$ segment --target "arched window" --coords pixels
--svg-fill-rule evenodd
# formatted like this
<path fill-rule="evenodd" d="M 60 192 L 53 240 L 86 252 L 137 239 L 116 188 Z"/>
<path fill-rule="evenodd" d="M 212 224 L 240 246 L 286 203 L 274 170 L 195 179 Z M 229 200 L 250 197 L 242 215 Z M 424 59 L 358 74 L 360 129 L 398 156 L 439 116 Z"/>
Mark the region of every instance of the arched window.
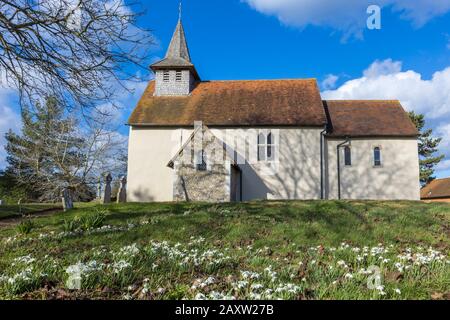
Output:
<path fill-rule="evenodd" d="M 374 150 L 374 166 L 380 166 L 382 165 L 381 152 L 381 148 L 379 147 L 375 147 Z"/>
<path fill-rule="evenodd" d="M 272 132 L 268 132 L 267 135 L 263 133 L 258 133 L 257 144 L 258 144 L 257 149 L 258 161 L 274 161 L 275 159 L 276 145 L 275 136 Z"/>
<path fill-rule="evenodd" d="M 257 149 L 258 161 L 265 161 L 266 159 L 266 138 L 264 134 L 262 133 L 258 134 L 257 143 L 258 144 Z"/>
<path fill-rule="evenodd" d="M 351 148 L 348 146 L 347 145 L 344 149 L 344 154 L 345 166 L 350 166 L 352 165 L 351 152 Z"/>
<path fill-rule="evenodd" d="M 267 160 L 272 161 L 274 160 L 275 150 L 275 136 L 270 132 L 269 131 L 267 138 Z"/>

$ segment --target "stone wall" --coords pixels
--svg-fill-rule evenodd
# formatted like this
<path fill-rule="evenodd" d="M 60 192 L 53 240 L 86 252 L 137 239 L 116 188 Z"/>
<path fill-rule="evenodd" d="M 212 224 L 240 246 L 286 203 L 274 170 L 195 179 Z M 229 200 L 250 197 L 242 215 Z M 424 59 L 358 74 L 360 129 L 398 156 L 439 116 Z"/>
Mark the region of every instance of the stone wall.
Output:
<path fill-rule="evenodd" d="M 175 167 L 176 177 L 174 183 L 174 201 L 198 201 L 221 202 L 225 202 L 230 201 L 230 189 L 229 185 L 230 177 L 230 167 L 229 162 L 224 164 L 214 164 L 205 171 L 200 171 L 196 170 L 196 166 L 191 164 L 181 164 Z"/>
<path fill-rule="evenodd" d="M 182 70 L 181 73 L 182 75 L 181 80 L 177 81 L 176 76 L 176 70 L 168 70 L 169 76 L 169 81 L 165 82 L 164 79 L 164 70 L 158 70 L 155 75 L 155 84 L 156 82 L 155 91 L 155 96 L 182 96 L 189 95 L 193 89 L 195 84 L 195 81 L 193 76 L 189 70 Z"/>

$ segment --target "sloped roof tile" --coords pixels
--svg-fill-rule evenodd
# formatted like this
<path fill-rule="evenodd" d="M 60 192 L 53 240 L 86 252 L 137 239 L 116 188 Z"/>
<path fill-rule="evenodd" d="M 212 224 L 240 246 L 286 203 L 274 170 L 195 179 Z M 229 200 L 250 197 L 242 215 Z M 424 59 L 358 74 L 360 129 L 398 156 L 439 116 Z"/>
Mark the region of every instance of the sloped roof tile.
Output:
<path fill-rule="evenodd" d="M 307 79 L 305 80 L 270 80 L 248 81 L 221 81 L 199 82 L 190 96 L 178 97 L 168 97 L 154 96 L 154 80 L 150 83 L 128 121 L 129 125 L 178 126 L 193 126 L 194 121 L 201 121 L 209 126 L 262 126 L 266 125 L 293 126 L 325 126 L 326 118 L 318 87 L 315 79 Z"/>
<path fill-rule="evenodd" d="M 401 105 L 399 101 L 395 100 L 328 100 L 324 102 L 324 107 L 327 113 L 329 128 L 328 136 L 335 137 L 369 137 L 376 136 L 395 137 L 399 136 L 406 137 L 417 137 L 418 132 L 415 126 Z"/>
<path fill-rule="evenodd" d="M 450 198 L 450 178 L 445 178 L 443 179 L 436 179 L 431 182 L 423 188 L 421 190 L 421 199 L 429 199 Z"/>

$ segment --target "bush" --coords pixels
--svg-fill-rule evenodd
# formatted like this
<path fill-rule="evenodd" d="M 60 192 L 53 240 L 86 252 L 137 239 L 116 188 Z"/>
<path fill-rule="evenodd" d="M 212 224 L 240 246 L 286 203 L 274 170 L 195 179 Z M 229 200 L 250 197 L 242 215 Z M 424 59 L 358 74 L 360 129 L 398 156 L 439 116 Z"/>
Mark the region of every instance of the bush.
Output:
<path fill-rule="evenodd" d="M 106 218 L 106 214 L 105 213 L 101 211 L 97 211 L 96 213 L 85 216 L 80 219 L 81 223 L 81 228 L 85 231 L 92 229 L 96 229 L 102 227 Z"/>
<path fill-rule="evenodd" d="M 73 220 L 68 219 L 64 219 L 63 223 L 62 228 L 64 232 L 72 232 L 76 231 L 79 227 L 79 221 L 76 219 L 71 219 Z"/>
<path fill-rule="evenodd" d="M 15 227 L 18 233 L 23 235 L 28 234 L 35 228 L 35 224 L 34 223 L 31 219 L 28 219 L 23 221 Z"/>
<path fill-rule="evenodd" d="M 101 228 L 104 224 L 106 217 L 107 210 L 96 210 L 95 213 L 85 215 L 80 217 L 78 216 L 71 220 L 64 220 L 63 223 L 62 228 L 64 232 L 73 232 L 79 230 L 88 231 L 88 230 Z"/>

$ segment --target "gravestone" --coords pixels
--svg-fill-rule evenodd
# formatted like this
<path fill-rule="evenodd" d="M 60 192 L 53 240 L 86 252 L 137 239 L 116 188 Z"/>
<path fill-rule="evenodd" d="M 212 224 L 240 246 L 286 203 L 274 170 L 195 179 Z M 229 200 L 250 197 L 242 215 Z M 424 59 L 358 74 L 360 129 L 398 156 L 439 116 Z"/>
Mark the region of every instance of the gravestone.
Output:
<path fill-rule="evenodd" d="M 103 196 L 103 203 L 106 204 L 111 202 L 111 187 L 112 177 L 110 173 L 108 173 L 105 178 L 105 184 Z"/>
<path fill-rule="evenodd" d="M 3 203 L 3 200 L 0 199 L 0 207 Z"/>
<path fill-rule="evenodd" d="M 96 198 L 100 200 L 102 197 L 102 187 L 101 178 L 99 178 L 97 186 L 97 194 Z"/>
<path fill-rule="evenodd" d="M 64 188 L 61 195 L 64 212 L 69 211 L 67 210 L 73 209 L 73 201 L 71 191 L 69 188 Z"/>
<path fill-rule="evenodd" d="M 126 203 L 126 188 L 127 180 L 125 176 L 123 176 L 120 180 L 120 185 L 117 196 L 117 203 Z"/>

